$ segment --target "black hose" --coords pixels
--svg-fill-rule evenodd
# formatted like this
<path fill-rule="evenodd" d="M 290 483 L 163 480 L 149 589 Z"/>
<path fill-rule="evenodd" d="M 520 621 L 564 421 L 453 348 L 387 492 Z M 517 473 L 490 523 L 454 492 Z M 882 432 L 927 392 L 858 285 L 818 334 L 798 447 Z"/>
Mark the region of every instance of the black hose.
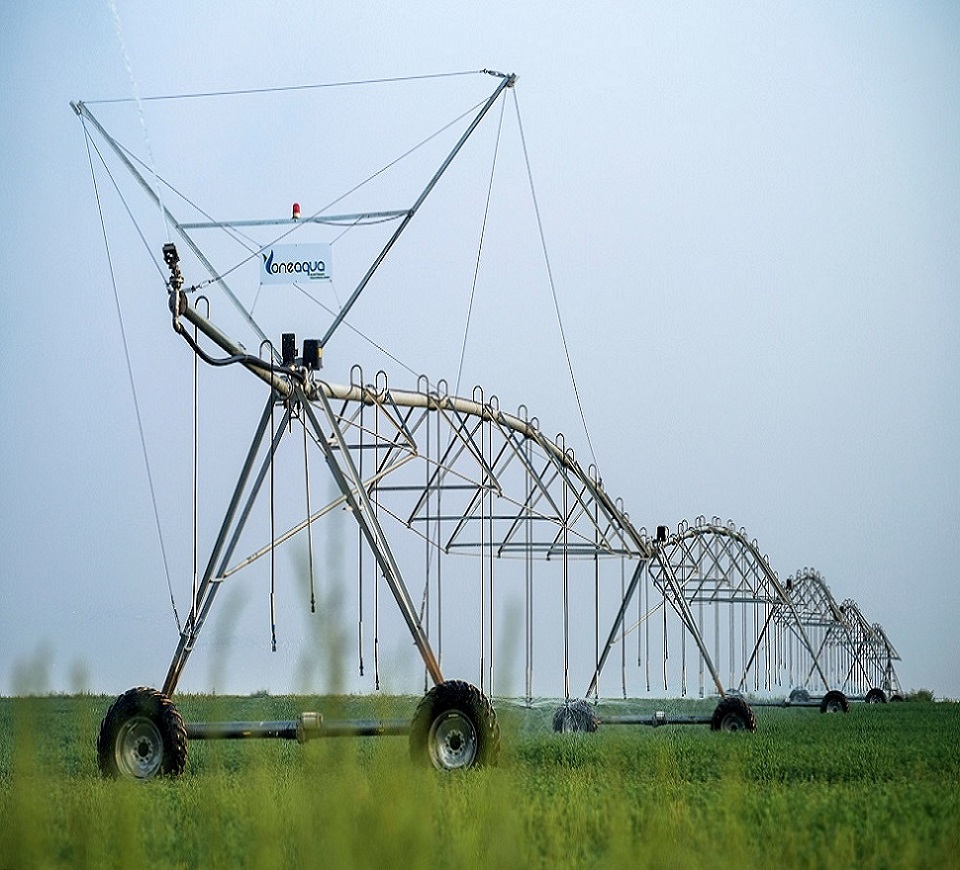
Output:
<path fill-rule="evenodd" d="M 187 331 L 177 324 L 177 331 L 203 361 L 212 366 L 219 367 L 240 363 L 273 373 L 278 373 L 286 375 L 297 380 L 302 384 L 306 385 L 306 377 L 305 373 L 289 367 L 279 366 L 264 361 L 258 357 L 247 354 L 237 354 L 218 359 L 206 353 Z"/>

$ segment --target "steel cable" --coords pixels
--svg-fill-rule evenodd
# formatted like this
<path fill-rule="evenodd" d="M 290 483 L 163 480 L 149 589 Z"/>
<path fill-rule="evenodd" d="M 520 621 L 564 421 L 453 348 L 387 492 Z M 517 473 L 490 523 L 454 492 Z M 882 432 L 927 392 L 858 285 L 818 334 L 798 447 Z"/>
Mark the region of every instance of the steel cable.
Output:
<path fill-rule="evenodd" d="M 560 311 L 559 302 L 546 243 L 545 235 L 533 180 L 532 172 L 520 115 L 518 99 L 514 88 L 513 95 L 522 147 L 540 240 L 559 329 L 565 356 L 588 447 L 594 464 L 598 464 L 578 388 Z"/>
<path fill-rule="evenodd" d="M 172 609 L 178 632 L 182 634 L 182 627 L 175 600 L 160 518 L 156 494 L 135 381 L 114 267 L 104 220 L 102 205 L 90 150 L 90 136 L 81 118 L 84 129 L 88 162 L 94 187 L 103 239 L 110 273 L 114 299 L 120 329 L 125 361 L 133 400 L 139 435 L 148 483 L 161 556 Z"/>

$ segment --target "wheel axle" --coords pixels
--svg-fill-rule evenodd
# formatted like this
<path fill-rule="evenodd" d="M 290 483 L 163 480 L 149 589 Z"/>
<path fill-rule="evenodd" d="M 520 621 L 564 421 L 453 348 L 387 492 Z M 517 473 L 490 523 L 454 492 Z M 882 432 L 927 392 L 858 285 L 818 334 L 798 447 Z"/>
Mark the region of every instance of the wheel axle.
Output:
<path fill-rule="evenodd" d="M 295 740 L 302 744 L 314 739 L 329 737 L 390 736 L 404 736 L 410 732 L 410 722 L 406 720 L 324 720 L 322 714 L 314 712 L 304 712 L 292 720 L 200 722 L 186 724 L 187 737 L 192 740 L 277 739 Z"/>

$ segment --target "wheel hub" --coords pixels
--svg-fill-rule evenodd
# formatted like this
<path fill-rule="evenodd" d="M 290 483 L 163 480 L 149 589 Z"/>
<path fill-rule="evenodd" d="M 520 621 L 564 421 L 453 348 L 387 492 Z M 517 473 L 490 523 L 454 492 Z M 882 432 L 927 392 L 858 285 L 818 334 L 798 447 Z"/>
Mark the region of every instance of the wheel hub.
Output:
<path fill-rule="evenodd" d="M 120 772 L 137 779 L 149 779 L 159 772 L 163 758 L 163 741 L 159 730 L 152 720 L 143 716 L 135 716 L 123 724 L 117 736 L 115 747 L 115 755 L 117 767 Z"/>
<path fill-rule="evenodd" d="M 478 740 L 476 730 L 471 720 L 460 711 L 451 710 L 438 717 L 431 726 L 428 743 L 431 763 L 438 769 L 457 769 L 472 766 L 478 751 Z"/>

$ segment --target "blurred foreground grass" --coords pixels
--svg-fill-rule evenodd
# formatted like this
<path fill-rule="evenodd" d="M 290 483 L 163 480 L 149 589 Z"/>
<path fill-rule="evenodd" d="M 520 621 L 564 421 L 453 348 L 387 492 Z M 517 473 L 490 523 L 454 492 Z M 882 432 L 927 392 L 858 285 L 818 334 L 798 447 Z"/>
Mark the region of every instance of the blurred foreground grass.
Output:
<path fill-rule="evenodd" d="M 848 715 L 823 716 L 812 710 L 759 709 L 757 734 L 719 734 L 702 727 L 604 727 L 595 735 L 555 735 L 549 732 L 550 710 L 499 706 L 504 749 L 499 768 L 443 775 L 411 766 L 405 738 L 316 740 L 305 746 L 280 741 L 191 742 L 187 773 L 179 779 L 138 784 L 100 779 L 93 745 L 109 697 L 0 698 L 0 868 L 63 866 L 132 867 L 286 867 L 312 864 L 333 867 L 666 867 L 825 866 L 960 867 L 960 705 L 923 703 L 852 708 Z M 230 698 L 190 696 L 176 699 L 185 719 L 275 719 L 313 708 L 330 718 L 408 716 L 417 699 Z"/>

